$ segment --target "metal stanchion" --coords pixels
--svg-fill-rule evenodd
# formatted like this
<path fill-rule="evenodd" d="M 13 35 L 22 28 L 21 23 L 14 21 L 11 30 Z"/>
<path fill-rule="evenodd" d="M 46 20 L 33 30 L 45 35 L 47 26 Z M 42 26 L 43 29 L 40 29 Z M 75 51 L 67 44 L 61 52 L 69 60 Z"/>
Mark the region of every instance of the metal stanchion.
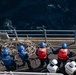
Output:
<path fill-rule="evenodd" d="M 16 40 L 18 40 L 18 36 L 16 30 L 14 29 L 15 34 L 16 36 Z"/>
<path fill-rule="evenodd" d="M 17 48 L 18 36 L 16 30 L 14 28 L 14 30 L 16 37 L 16 50 Z M 16 55 L 15 54 L 15 59 L 17 59 Z"/>
<path fill-rule="evenodd" d="M 14 75 L 12 71 L 10 71 L 10 75 Z"/>
<path fill-rule="evenodd" d="M 45 42 L 46 44 L 47 42 L 47 38 L 46 29 L 42 29 L 44 30 Z"/>
<path fill-rule="evenodd" d="M 27 41 L 28 39 L 28 34 L 27 36 Z"/>
<path fill-rule="evenodd" d="M 75 45 L 76 43 L 76 28 L 75 30 Z"/>

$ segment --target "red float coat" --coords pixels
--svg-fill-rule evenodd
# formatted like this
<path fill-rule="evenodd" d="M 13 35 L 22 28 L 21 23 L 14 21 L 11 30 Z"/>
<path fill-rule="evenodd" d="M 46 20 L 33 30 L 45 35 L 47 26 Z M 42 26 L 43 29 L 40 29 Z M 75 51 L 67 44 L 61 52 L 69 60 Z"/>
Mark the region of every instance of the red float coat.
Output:
<path fill-rule="evenodd" d="M 39 48 L 37 52 L 37 54 L 40 59 L 44 59 L 47 58 L 46 48 Z"/>
<path fill-rule="evenodd" d="M 68 54 L 68 49 L 60 49 L 58 53 L 58 58 L 62 60 L 67 60 Z"/>

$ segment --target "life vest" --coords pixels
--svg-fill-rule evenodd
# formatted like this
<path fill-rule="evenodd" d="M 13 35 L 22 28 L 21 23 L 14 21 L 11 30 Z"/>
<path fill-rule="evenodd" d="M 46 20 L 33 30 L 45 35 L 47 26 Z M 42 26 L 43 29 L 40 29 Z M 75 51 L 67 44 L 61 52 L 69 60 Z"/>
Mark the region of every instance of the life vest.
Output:
<path fill-rule="evenodd" d="M 2 60 L 4 64 L 9 66 L 10 65 L 13 63 L 13 59 L 9 56 L 11 55 L 6 56 L 2 55 Z"/>
<path fill-rule="evenodd" d="M 27 52 L 20 52 L 18 53 L 20 58 L 22 59 L 20 60 L 24 60 L 27 59 L 27 54 L 28 56 Z"/>
<path fill-rule="evenodd" d="M 46 48 L 39 48 L 37 53 L 39 58 L 43 59 L 47 58 Z"/>
<path fill-rule="evenodd" d="M 68 55 L 68 49 L 60 49 L 58 53 L 58 58 L 64 60 L 66 60 Z"/>

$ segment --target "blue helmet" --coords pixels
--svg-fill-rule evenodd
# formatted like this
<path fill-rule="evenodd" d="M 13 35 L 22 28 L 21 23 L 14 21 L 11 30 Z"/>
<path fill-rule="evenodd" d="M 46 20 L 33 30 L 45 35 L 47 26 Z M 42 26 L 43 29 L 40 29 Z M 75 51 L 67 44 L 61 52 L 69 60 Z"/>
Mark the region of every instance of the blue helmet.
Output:
<path fill-rule="evenodd" d="M 67 48 L 67 44 L 65 43 L 63 43 L 62 46 L 62 48 L 65 48 L 63 49 Z"/>
<path fill-rule="evenodd" d="M 41 42 L 40 45 L 40 47 L 45 47 L 47 45 L 43 42 Z"/>
<path fill-rule="evenodd" d="M 21 45 L 19 46 L 18 47 L 19 52 L 20 51 L 25 49 L 26 48 L 22 45 Z"/>
<path fill-rule="evenodd" d="M 9 54 L 9 50 L 8 49 L 4 49 L 3 54 Z"/>

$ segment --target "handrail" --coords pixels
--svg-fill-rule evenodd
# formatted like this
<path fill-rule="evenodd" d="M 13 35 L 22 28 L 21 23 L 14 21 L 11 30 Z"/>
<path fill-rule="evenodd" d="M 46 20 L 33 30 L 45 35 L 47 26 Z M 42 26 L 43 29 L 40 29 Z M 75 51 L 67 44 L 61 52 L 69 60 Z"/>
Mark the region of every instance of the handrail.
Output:
<path fill-rule="evenodd" d="M 48 31 L 53 31 L 58 32 L 56 31 L 61 32 L 74 32 L 76 30 L 45 30 Z M 18 31 L 22 32 L 20 31 L 24 32 L 23 31 L 25 32 L 26 31 L 34 31 L 32 32 L 37 31 L 39 32 L 44 30 L 16 30 L 16 31 L 20 32 Z M 0 30 L 1 31 L 15 31 L 13 30 Z"/>
<path fill-rule="evenodd" d="M 28 36 L 26 35 L 31 36 L 44 36 L 44 34 L 18 34 L 18 36 Z M 47 36 L 62 36 L 62 34 L 47 34 Z M 72 34 L 66 35 L 68 34 L 63 34 L 63 36 L 74 36 L 74 34 Z M 16 34 L 8 34 L 14 36 Z"/>
<path fill-rule="evenodd" d="M 64 75 L 61 73 L 45 73 L 33 72 L 15 72 L 9 71 L 11 72 L 3 71 L 5 72 L 0 72 L 0 74 L 4 74 L 17 75 L 19 74 L 24 75 Z"/>

